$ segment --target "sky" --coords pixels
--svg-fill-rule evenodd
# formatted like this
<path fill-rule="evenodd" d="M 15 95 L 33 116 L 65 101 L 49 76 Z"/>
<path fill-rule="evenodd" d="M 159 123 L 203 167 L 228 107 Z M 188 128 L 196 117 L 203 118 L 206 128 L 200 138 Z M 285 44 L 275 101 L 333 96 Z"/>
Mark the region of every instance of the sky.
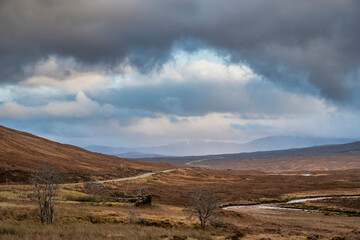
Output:
<path fill-rule="evenodd" d="M 29 132 L 57 141 L 81 146 L 100 145 L 131 147 L 162 145 L 182 141 L 196 141 L 245 142 L 262 137 L 276 135 L 309 136 L 339 138 L 360 138 L 360 0 L 254 0 L 250 1 L 238 0 L 217 1 L 213 0 L 136 0 L 132 1 L 102 0 L 87 1 L 83 0 L 30 0 L 24 1 L 0 0 L 0 125 Z"/>

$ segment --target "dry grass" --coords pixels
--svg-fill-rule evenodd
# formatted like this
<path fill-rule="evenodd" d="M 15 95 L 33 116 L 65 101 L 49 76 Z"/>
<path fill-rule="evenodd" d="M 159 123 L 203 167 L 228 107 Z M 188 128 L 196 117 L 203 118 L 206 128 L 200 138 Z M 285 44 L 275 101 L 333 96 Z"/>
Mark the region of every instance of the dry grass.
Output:
<path fill-rule="evenodd" d="M 12 223 L 2 223 L 0 230 L 0 239 L 13 240 L 31 240 L 35 239 L 40 240 L 45 239 L 43 240 L 53 239 L 51 240 L 64 239 L 91 240 L 96 239 L 117 239 L 140 240 L 170 239 L 175 236 L 185 236 L 192 239 L 207 240 L 212 239 L 209 233 L 188 229 L 181 229 L 175 230 L 153 227 L 144 227 L 132 225 L 125 225 L 97 224 L 99 225 L 81 224 L 78 223 L 69 225 L 59 224 L 52 226 L 42 226 L 34 224 L 24 224 L 20 225 Z"/>
<path fill-rule="evenodd" d="M 252 172 L 187 168 L 168 173 L 163 173 L 143 179 L 134 180 L 130 182 L 107 183 L 106 186 L 111 188 L 115 192 L 121 194 L 126 186 L 130 191 L 140 186 L 153 194 L 154 204 L 149 207 L 136 208 L 129 204 L 110 202 L 100 202 L 99 206 L 92 206 L 92 202 L 96 197 L 87 192 L 83 186 L 63 186 L 59 194 L 56 209 L 57 223 L 53 226 L 40 226 L 36 202 L 31 197 L 31 186 L 11 185 L 0 185 L 0 239 L 151 239 L 170 239 L 176 236 L 185 236 L 189 239 L 222 239 L 244 235 L 244 239 L 259 239 L 263 238 L 280 239 L 305 239 L 312 236 L 319 235 L 324 239 L 340 236 L 355 240 L 360 227 L 359 217 L 331 216 L 301 212 L 281 211 L 247 211 L 233 212 L 221 210 L 217 211 L 217 217 L 206 232 L 200 231 L 197 218 L 190 219 L 189 196 L 196 188 L 202 188 L 210 190 L 216 194 L 222 203 L 241 201 L 245 203 L 252 203 L 262 201 L 275 201 L 302 196 L 310 196 L 334 194 L 358 194 L 360 189 L 359 171 L 319 173 L 312 177 L 305 177 L 298 173 L 284 174 L 269 174 Z M 147 226 L 141 227 L 139 223 L 146 223 Z M 334 205 L 342 203 L 335 200 Z"/>
<path fill-rule="evenodd" d="M 163 239 L 171 239 L 175 236 L 185 236 L 191 239 L 213 239 L 210 234 L 220 234 L 216 231 L 212 230 L 204 232 L 198 228 L 196 219 L 188 220 L 189 212 L 181 207 L 162 205 L 157 205 L 148 207 L 136 208 L 129 204 L 115 203 L 111 203 L 108 205 L 93 206 L 85 202 L 77 202 L 76 207 L 74 205 L 74 201 L 60 201 L 56 206 L 56 222 L 54 226 L 41 226 L 39 223 L 38 210 L 35 202 L 17 201 L 13 203 L 5 202 L 0 203 L 0 239 L 76 239 L 80 240 L 85 239 L 158 239 L 162 236 Z M 130 222 L 130 215 L 132 218 Z"/>
<path fill-rule="evenodd" d="M 327 215 L 336 215 L 355 216 L 360 217 L 360 197 L 355 197 L 353 198 L 340 198 L 326 199 L 317 201 L 313 201 L 305 202 L 301 203 L 287 204 L 287 206 L 297 208 L 315 210 L 323 212 Z"/>
<path fill-rule="evenodd" d="M 321 204 L 327 206 L 332 206 L 342 208 L 349 210 L 359 210 L 360 212 L 360 198 L 358 197 L 354 197 L 356 198 L 347 198 L 349 199 L 340 198 L 328 199 L 319 201 L 318 204 Z"/>
<path fill-rule="evenodd" d="M 205 167 L 220 169 L 227 169 L 250 170 L 256 170 L 266 172 L 279 172 L 302 171 L 332 171 L 337 170 L 360 169 L 360 165 L 359 156 L 316 156 L 294 157 L 286 157 L 274 158 L 258 159 L 254 158 L 244 159 L 220 159 L 205 161 L 201 162 L 201 165 Z"/>
<path fill-rule="evenodd" d="M 246 209 L 237 209 L 236 211 L 239 215 L 238 220 L 236 220 L 236 215 L 230 215 L 229 220 L 239 228 L 247 228 L 248 232 L 246 239 L 259 239 L 262 237 L 269 237 L 272 239 L 306 239 L 309 237 L 318 235 L 320 238 L 308 238 L 311 239 L 331 239 L 338 236 L 348 240 L 353 239 L 359 239 L 358 237 L 360 233 L 360 224 L 359 217 L 333 216 L 329 216 L 319 213 L 313 213 L 301 211 L 296 211 L 253 209 Z M 234 212 L 230 214 L 236 214 Z"/>

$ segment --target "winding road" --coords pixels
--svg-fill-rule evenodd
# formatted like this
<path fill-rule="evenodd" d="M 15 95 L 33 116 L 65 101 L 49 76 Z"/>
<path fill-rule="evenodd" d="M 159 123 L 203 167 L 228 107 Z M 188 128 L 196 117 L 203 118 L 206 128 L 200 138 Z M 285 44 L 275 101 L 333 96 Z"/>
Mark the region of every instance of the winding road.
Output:
<path fill-rule="evenodd" d="M 132 177 L 121 178 L 115 179 L 106 180 L 98 181 L 81 182 L 75 183 L 70 183 L 60 184 L 61 186 L 80 185 L 86 183 L 97 183 L 99 184 L 104 183 L 115 182 L 131 180 L 139 179 L 148 177 L 149 176 L 156 174 L 170 172 L 177 170 L 175 169 L 167 169 L 169 170 L 165 170 L 158 172 L 153 172 L 147 173 L 140 175 Z M 194 163 L 196 163 L 208 160 L 223 159 L 223 157 L 215 157 L 213 158 L 206 158 L 193 161 L 192 161 L 185 163 L 185 165 L 197 167 L 201 167 L 201 165 L 194 165 Z"/>
<path fill-rule="evenodd" d="M 149 176 L 156 174 L 170 172 L 177 170 L 175 169 L 167 169 L 169 170 L 165 170 L 158 172 L 153 172 L 147 173 L 140 175 L 132 177 L 121 178 L 115 179 L 106 180 L 98 181 L 81 182 L 75 183 L 70 183 L 60 184 L 61 186 L 80 185 L 86 183 L 97 183 L 99 184 L 104 183 L 115 182 L 131 180 L 139 179 L 148 177 Z M 197 167 L 199 167 L 202 165 L 194 165 L 194 163 L 200 162 L 208 160 L 223 159 L 223 157 L 216 157 L 214 158 L 206 158 L 185 163 L 185 165 Z"/>
<path fill-rule="evenodd" d="M 156 174 L 170 172 L 177 170 L 175 169 L 170 169 L 166 170 L 158 172 L 153 172 L 147 173 L 140 175 L 132 177 L 121 178 L 108 180 L 97 181 L 81 182 L 77 183 L 73 183 L 59 184 L 62 186 L 75 185 L 79 185 L 87 183 L 98 183 L 98 184 L 111 182 L 115 182 L 131 180 L 139 179 L 148 177 L 149 176 Z"/>
<path fill-rule="evenodd" d="M 203 165 L 194 165 L 194 163 L 196 163 L 209 160 L 224 159 L 224 157 L 215 157 L 211 158 L 207 158 L 193 161 L 191 161 L 184 164 L 190 166 L 199 167 Z"/>

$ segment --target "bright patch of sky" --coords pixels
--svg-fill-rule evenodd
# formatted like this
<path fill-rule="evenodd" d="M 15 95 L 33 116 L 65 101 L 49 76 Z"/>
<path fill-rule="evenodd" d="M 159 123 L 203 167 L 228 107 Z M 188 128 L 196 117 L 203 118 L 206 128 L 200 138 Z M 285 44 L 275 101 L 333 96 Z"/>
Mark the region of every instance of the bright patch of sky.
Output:
<path fill-rule="evenodd" d="M 13 101 L 12 90 L 13 86 L 3 86 L 5 87 L 0 87 L 0 103 L 9 102 L 9 101 Z"/>
<path fill-rule="evenodd" d="M 172 81 L 181 80 L 185 77 L 181 76 L 187 73 L 183 70 L 190 68 L 202 68 L 202 65 L 206 65 L 205 73 L 211 72 L 210 66 L 213 71 L 222 68 L 228 68 L 233 71 L 235 70 L 246 71 L 247 74 L 253 74 L 250 68 L 244 65 L 242 66 L 230 64 L 229 61 L 230 56 L 224 55 L 218 55 L 214 50 L 208 49 L 202 49 L 191 53 L 177 48 L 172 55 L 171 61 L 164 64 L 160 70 L 155 69 L 145 74 L 141 73 L 126 61 L 122 63 L 115 69 L 119 74 L 116 73 L 109 77 L 109 83 L 105 86 L 112 88 L 118 88 L 125 85 L 129 85 L 158 84 L 162 81 Z M 211 80 L 210 76 L 204 76 L 209 78 L 205 80 Z M 199 69 L 199 73 L 201 74 L 203 69 Z"/>
<path fill-rule="evenodd" d="M 200 61 L 204 60 L 210 62 L 219 64 L 224 65 L 229 61 L 230 56 L 222 55 L 224 56 L 219 56 L 214 50 L 208 49 L 203 49 L 190 53 L 186 51 L 179 49 L 173 53 L 173 57 L 174 61 L 178 64 L 186 64 L 192 62 Z"/>

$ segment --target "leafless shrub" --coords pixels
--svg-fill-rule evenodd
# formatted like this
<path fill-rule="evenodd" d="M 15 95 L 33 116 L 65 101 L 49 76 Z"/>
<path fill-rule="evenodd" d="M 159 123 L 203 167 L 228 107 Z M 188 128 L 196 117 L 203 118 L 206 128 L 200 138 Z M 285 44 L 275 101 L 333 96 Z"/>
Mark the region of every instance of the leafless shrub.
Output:
<path fill-rule="evenodd" d="M 104 191 L 108 193 L 110 195 L 110 199 L 111 198 L 116 202 L 121 202 L 121 201 L 116 192 L 115 192 L 110 188 L 101 183 L 100 184 L 100 185 Z"/>
<path fill-rule="evenodd" d="M 45 165 L 41 171 L 32 173 L 30 177 L 30 183 L 34 185 L 34 194 L 38 202 L 40 210 L 40 218 L 42 224 L 54 224 L 54 213 L 55 199 L 57 192 L 59 188 L 59 180 L 60 182 L 59 174 L 57 170 L 54 166 L 50 165 Z"/>
<path fill-rule="evenodd" d="M 113 191 L 108 187 L 102 183 L 97 182 L 94 181 L 86 182 L 84 187 L 86 191 L 87 192 L 91 194 L 99 196 L 102 198 L 101 200 L 109 199 L 114 201 L 117 202 L 121 202 L 116 192 Z"/>
<path fill-rule="evenodd" d="M 105 184 L 94 181 L 90 181 L 85 184 L 85 190 L 89 193 L 99 196 L 104 200 L 104 198 L 111 201 L 120 202 L 124 202 L 124 203 L 128 202 L 135 203 L 135 206 L 151 205 L 152 197 L 150 193 L 140 185 L 136 185 L 129 183 L 125 185 L 120 193 L 105 185 Z"/>
<path fill-rule="evenodd" d="M 215 211 L 218 206 L 218 201 L 216 197 L 215 197 L 213 193 L 203 190 L 197 190 L 191 197 L 193 204 L 194 212 L 191 214 L 197 216 L 200 221 L 201 227 L 201 228 L 205 230 L 206 222 L 212 217 L 213 217 Z"/>
<path fill-rule="evenodd" d="M 139 213 L 132 207 L 131 207 L 127 210 L 128 214 L 128 220 L 130 224 L 133 224 L 137 222 L 137 221 L 140 217 Z"/>

